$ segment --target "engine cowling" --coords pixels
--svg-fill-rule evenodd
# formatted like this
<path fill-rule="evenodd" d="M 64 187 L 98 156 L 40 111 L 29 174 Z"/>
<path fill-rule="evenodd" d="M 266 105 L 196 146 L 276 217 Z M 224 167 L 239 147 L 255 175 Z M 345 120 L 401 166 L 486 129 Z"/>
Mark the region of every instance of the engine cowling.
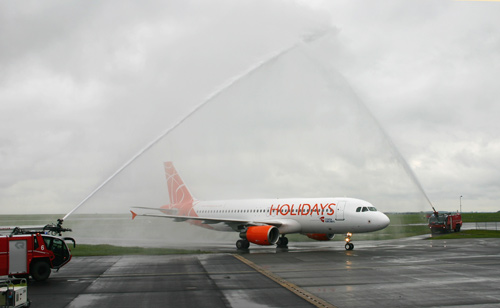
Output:
<path fill-rule="evenodd" d="M 311 233 L 307 233 L 306 236 L 312 239 L 319 241 L 328 241 L 333 239 L 335 235 L 336 234 L 327 234 Z"/>
<path fill-rule="evenodd" d="M 260 245 L 274 245 L 277 241 L 279 237 L 279 231 L 277 227 L 266 225 L 268 226 L 256 226 L 248 227 L 245 235 L 247 240 L 252 243 Z"/>

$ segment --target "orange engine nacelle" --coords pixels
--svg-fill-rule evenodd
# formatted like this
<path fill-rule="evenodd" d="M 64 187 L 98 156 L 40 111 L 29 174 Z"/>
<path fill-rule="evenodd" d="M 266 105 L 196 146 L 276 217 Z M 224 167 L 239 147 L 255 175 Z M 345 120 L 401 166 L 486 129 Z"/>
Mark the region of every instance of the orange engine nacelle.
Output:
<path fill-rule="evenodd" d="M 268 226 L 256 226 L 248 227 L 246 233 L 246 238 L 249 242 L 260 245 L 272 245 L 276 243 L 279 237 L 279 231 L 276 227 L 267 225 Z"/>
<path fill-rule="evenodd" d="M 306 236 L 312 239 L 320 241 L 328 241 L 333 239 L 335 235 L 333 234 L 327 234 L 311 233 L 307 233 Z"/>

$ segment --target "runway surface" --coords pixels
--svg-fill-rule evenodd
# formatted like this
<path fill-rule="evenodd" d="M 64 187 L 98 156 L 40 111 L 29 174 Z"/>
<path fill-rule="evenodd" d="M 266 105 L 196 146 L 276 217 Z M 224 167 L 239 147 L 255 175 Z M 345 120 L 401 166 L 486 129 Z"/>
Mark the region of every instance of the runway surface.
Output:
<path fill-rule="evenodd" d="M 192 307 L 412 307 L 500 307 L 500 239 L 427 240 L 415 239 L 401 240 L 356 242 L 355 251 L 345 251 L 341 242 L 293 243 L 285 250 L 257 247 L 247 252 L 235 254 L 235 250 L 228 246 L 213 247 L 214 254 L 154 256 L 81 257 L 75 259 L 45 282 L 31 282 L 27 292 L 33 307 L 149 307 L 153 306 Z"/>

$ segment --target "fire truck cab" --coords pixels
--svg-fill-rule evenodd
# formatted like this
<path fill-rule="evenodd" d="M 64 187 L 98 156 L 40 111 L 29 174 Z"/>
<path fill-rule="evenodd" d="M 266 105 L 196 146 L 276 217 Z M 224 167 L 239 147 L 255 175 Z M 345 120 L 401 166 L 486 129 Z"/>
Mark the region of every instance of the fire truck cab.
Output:
<path fill-rule="evenodd" d="M 0 275 L 6 275 L 26 278 L 31 275 L 35 280 L 40 281 L 46 280 L 51 275 L 51 269 L 57 270 L 66 264 L 71 260 L 71 253 L 65 241 L 68 240 L 75 243 L 74 239 L 70 238 L 65 238 L 44 234 L 37 233 L 35 234 L 7 235 L 0 236 Z"/>

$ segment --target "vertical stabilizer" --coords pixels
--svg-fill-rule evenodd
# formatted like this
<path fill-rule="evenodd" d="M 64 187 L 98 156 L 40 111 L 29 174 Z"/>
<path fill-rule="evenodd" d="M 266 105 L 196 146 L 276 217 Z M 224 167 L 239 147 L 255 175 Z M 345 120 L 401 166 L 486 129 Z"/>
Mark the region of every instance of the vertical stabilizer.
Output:
<path fill-rule="evenodd" d="M 192 204 L 194 200 L 186 185 L 183 182 L 181 178 L 174 167 L 172 162 L 165 162 L 164 164 L 167 181 L 169 196 L 170 200 L 170 204 L 173 205 L 188 203 Z"/>

